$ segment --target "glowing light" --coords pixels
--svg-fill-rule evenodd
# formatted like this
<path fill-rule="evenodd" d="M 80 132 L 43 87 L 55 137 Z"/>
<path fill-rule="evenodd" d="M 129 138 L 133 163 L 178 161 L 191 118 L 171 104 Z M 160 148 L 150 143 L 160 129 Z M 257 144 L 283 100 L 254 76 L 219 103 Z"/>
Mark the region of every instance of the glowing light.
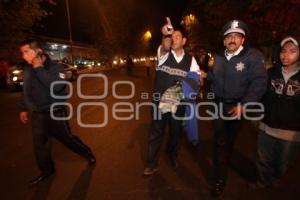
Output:
<path fill-rule="evenodd" d="M 22 72 L 19 70 L 15 70 L 11 73 L 16 74 L 18 74 Z"/>
<path fill-rule="evenodd" d="M 150 30 L 148 30 L 144 33 L 143 38 L 145 42 L 146 40 L 146 42 L 150 40 L 152 38 L 152 34 L 151 34 Z"/>

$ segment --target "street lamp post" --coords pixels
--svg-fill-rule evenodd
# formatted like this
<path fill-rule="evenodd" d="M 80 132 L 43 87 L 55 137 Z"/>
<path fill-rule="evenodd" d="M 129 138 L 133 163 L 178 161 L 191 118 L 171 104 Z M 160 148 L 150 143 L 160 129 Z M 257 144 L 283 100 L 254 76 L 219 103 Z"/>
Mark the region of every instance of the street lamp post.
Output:
<path fill-rule="evenodd" d="M 73 65 L 73 46 L 72 31 L 71 22 L 70 15 L 69 4 L 69 0 L 66 0 L 66 7 L 67 17 L 68 25 L 69 41 L 70 45 L 71 57 L 71 62 Z"/>

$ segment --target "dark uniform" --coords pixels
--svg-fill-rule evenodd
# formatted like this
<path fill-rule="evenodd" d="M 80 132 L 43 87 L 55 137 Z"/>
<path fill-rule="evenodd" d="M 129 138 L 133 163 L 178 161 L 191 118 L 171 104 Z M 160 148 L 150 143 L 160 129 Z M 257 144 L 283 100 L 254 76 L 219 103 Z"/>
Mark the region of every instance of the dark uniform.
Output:
<path fill-rule="evenodd" d="M 216 55 L 213 71 L 208 76 L 212 81 L 212 89 L 215 96 L 215 101 L 218 106 L 218 111 L 226 117 L 230 117 L 229 111 L 240 103 L 242 105 L 249 102 L 258 102 L 265 92 L 267 84 L 267 74 L 264 65 L 264 57 L 259 51 L 248 47 L 244 47 L 240 52 L 229 59 L 226 56 L 226 51 Z M 217 119 L 213 121 L 214 133 L 214 142 L 213 167 L 215 183 L 212 193 L 214 195 L 219 195 L 222 193 L 227 177 L 227 170 L 237 134 L 237 130 L 241 121 L 242 120 L 236 119 L 230 120 L 220 116 Z M 224 36 L 229 29 L 233 32 L 241 33 L 245 30 L 244 23 L 235 20 L 224 26 Z M 233 30 L 230 29 L 234 26 Z"/>
<path fill-rule="evenodd" d="M 67 120 L 54 120 L 50 115 L 50 108 L 51 104 L 66 101 L 66 99 L 57 99 L 51 96 L 50 91 L 51 84 L 56 81 L 63 80 L 64 76 L 64 66 L 52 61 L 47 57 L 43 67 L 33 68 L 30 66 L 24 68 L 24 75 L 23 96 L 21 103 L 22 111 L 32 111 L 32 127 L 34 151 L 37 162 L 42 174 L 52 174 L 55 170 L 54 162 L 53 162 L 51 154 L 51 140 L 53 136 L 74 152 L 82 156 L 88 160 L 90 165 L 96 162 L 90 148 L 83 143 L 79 138 L 72 134 Z M 53 109 L 54 116 L 60 118 L 69 116 L 65 106 L 55 106 Z M 66 95 L 66 84 L 56 84 L 53 89 L 54 95 L 61 96 Z"/>
<path fill-rule="evenodd" d="M 239 103 L 244 104 L 248 102 L 258 102 L 263 95 L 266 89 L 267 77 L 266 70 L 263 63 L 263 56 L 258 50 L 245 48 L 239 55 L 235 56 L 228 61 L 224 55 L 217 55 L 216 58 L 213 73 L 213 82 L 212 89 L 215 95 L 215 101 L 219 107 L 219 112 L 223 113 L 225 117 L 229 117 L 228 111 Z M 231 156 L 237 132 L 237 130 L 240 120 L 225 120 L 220 117 L 214 121 L 214 159 L 215 175 L 217 179 L 226 179 L 228 163 Z M 238 70 L 238 66 L 244 69 Z M 220 107 L 221 103 L 223 107 Z"/>

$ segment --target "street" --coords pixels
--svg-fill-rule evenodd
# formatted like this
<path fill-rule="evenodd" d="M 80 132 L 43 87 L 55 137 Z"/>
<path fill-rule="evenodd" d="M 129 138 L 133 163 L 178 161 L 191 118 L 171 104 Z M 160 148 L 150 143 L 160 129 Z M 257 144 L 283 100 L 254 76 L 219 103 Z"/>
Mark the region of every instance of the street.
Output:
<path fill-rule="evenodd" d="M 92 148 L 97 159 L 96 167 L 88 168 L 85 160 L 67 149 L 61 144 L 53 139 L 53 157 L 55 161 L 57 172 L 54 176 L 35 187 L 28 189 L 28 181 L 39 173 L 34 157 L 30 124 L 24 125 L 18 120 L 20 92 L 8 92 L 4 90 L 0 91 L 1 114 L 0 125 L 0 169 L 1 181 L 0 192 L 2 200 L 17 199 L 47 199 L 51 200 L 62 199 L 97 199 L 110 200 L 135 199 L 139 200 L 150 199 L 166 199 L 170 200 L 183 199 L 210 199 L 209 194 L 211 176 L 212 140 L 212 126 L 211 121 L 199 121 L 199 132 L 201 141 L 198 148 L 192 147 L 186 140 L 185 135 L 182 135 L 182 145 L 179 155 L 179 168 L 175 170 L 168 164 L 164 151 L 166 145 L 162 145 L 159 172 L 152 177 L 143 177 L 144 162 L 146 154 L 147 138 L 150 121 L 150 109 L 146 106 L 141 108 L 139 112 L 134 114 L 134 120 L 118 120 L 113 117 L 112 107 L 119 102 L 129 102 L 134 104 L 149 101 L 143 98 L 141 94 L 151 91 L 154 74 L 153 68 L 149 77 L 145 67 L 134 67 L 133 76 L 128 77 L 125 69 L 121 69 L 104 72 L 108 79 L 108 94 L 103 100 L 90 100 L 80 98 L 77 93 L 77 82 L 72 82 L 74 94 L 70 100 L 73 108 L 73 116 L 70 122 L 73 133 L 77 135 Z M 255 142 L 256 138 L 255 130 L 250 123 L 245 122 L 238 136 L 234 152 L 228 181 L 222 199 L 235 200 L 248 200 L 252 199 L 265 200 L 270 199 L 274 200 L 279 199 L 291 200 L 299 198 L 300 161 L 299 157 L 283 178 L 278 188 L 253 191 L 248 186 L 247 181 L 253 179 L 254 175 Z M 79 104 L 103 102 L 108 106 L 108 124 L 104 127 L 80 127 L 77 121 L 77 111 Z M 101 124 L 105 119 L 103 108 L 98 106 L 84 106 L 81 113 L 81 121 L 86 124 Z M 117 81 L 133 81 L 135 88 L 134 98 L 127 99 L 117 99 L 113 93 L 113 84 Z M 94 78 L 84 78 L 82 82 L 81 92 L 86 95 L 100 95 L 105 90 L 102 79 Z M 130 95 L 131 86 L 123 83 L 114 86 L 118 95 Z M 116 113 L 120 117 L 127 117 L 129 113 Z"/>

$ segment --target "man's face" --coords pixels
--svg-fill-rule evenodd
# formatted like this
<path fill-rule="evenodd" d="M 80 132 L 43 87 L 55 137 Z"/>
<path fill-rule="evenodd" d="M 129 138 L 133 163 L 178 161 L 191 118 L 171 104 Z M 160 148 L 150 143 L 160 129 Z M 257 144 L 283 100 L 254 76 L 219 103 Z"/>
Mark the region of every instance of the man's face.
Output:
<path fill-rule="evenodd" d="M 178 50 L 182 49 L 186 42 L 186 38 L 184 37 L 183 36 L 181 32 L 179 31 L 174 31 L 172 35 L 172 49 L 174 50 Z"/>
<path fill-rule="evenodd" d="M 35 49 L 30 48 L 30 45 L 28 44 L 26 44 L 20 47 L 20 51 L 22 55 L 22 57 L 28 64 L 32 64 L 34 58 L 36 58 L 39 51 Z"/>
<path fill-rule="evenodd" d="M 285 66 L 290 66 L 296 64 L 299 60 L 299 47 L 295 45 L 295 44 L 291 42 L 287 42 L 282 48 L 280 54 L 280 59 L 284 67 Z"/>
<path fill-rule="evenodd" d="M 243 35 L 239 33 L 230 33 L 226 35 L 224 39 L 224 45 L 229 53 L 233 53 L 238 50 L 241 45 L 243 45 L 245 39 Z"/>

